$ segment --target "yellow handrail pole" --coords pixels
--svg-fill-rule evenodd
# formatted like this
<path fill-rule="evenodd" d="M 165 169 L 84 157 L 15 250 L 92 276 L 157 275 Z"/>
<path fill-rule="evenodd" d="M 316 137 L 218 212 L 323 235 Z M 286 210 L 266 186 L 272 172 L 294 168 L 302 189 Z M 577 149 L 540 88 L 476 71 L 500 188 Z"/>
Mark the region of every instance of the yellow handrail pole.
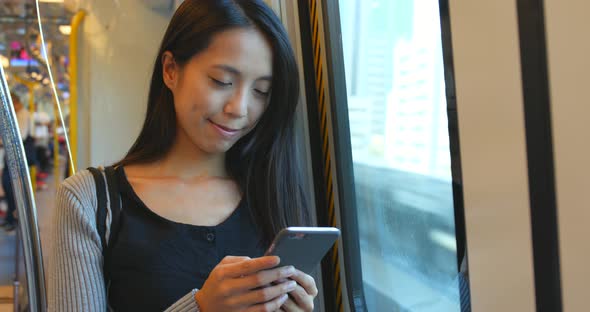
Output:
<path fill-rule="evenodd" d="M 69 75 L 70 73 L 70 126 L 69 124 L 71 143 L 71 150 L 73 163 L 68 170 L 70 171 L 69 175 L 74 167 L 74 172 L 78 161 L 77 155 L 78 157 L 78 40 L 81 24 L 86 14 L 85 11 L 80 10 L 73 16 L 71 24 L 71 31 L 69 40 L 70 46 Z M 66 129 L 66 125 L 64 125 L 64 132 Z"/>

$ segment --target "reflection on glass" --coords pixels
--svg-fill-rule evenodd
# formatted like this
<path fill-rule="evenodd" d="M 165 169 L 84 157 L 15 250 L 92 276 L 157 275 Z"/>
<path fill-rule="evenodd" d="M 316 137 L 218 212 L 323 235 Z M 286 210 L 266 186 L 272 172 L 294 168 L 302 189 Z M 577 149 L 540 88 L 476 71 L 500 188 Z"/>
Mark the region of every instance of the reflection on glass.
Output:
<path fill-rule="evenodd" d="M 364 288 L 369 311 L 399 311 L 460 311 L 459 297 L 452 186 L 439 11 L 437 0 L 340 0 L 340 8 L 353 159 L 355 179 Z"/>

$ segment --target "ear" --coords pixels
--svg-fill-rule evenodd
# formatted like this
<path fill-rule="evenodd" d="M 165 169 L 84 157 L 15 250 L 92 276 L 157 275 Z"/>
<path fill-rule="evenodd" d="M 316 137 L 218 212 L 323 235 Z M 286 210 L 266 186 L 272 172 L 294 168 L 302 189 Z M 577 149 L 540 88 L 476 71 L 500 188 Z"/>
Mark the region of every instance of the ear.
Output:
<path fill-rule="evenodd" d="M 170 51 L 165 51 L 162 56 L 162 60 L 163 80 L 165 85 L 171 90 L 175 89 L 178 83 L 179 75 L 179 69 L 174 57 Z"/>

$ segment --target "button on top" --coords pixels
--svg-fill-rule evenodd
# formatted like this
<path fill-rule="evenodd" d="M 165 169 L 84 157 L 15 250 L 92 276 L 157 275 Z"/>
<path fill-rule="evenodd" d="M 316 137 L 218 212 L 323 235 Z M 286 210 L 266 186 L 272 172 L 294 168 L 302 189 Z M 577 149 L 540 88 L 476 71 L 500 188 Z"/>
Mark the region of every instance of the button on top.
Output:
<path fill-rule="evenodd" d="M 210 232 L 206 234 L 206 237 L 207 241 L 212 242 L 215 240 L 215 234 Z"/>

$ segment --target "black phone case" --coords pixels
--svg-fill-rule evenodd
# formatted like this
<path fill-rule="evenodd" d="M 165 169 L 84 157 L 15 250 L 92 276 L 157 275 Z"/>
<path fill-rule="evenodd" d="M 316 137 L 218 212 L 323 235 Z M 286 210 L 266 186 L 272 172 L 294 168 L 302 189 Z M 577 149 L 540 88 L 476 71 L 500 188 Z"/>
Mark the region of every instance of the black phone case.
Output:
<path fill-rule="evenodd" d="M 280 266 L 292 265 L 299 270 L 309 274 L 314 270 L 321 260 L 336 241 L 340 235 L 339 231 L 332 229 L 326 232 L 318 231 L 291 230 L 288 228 L 282 230 L 276 237 L 266 254 L 280 257 Z"/>

